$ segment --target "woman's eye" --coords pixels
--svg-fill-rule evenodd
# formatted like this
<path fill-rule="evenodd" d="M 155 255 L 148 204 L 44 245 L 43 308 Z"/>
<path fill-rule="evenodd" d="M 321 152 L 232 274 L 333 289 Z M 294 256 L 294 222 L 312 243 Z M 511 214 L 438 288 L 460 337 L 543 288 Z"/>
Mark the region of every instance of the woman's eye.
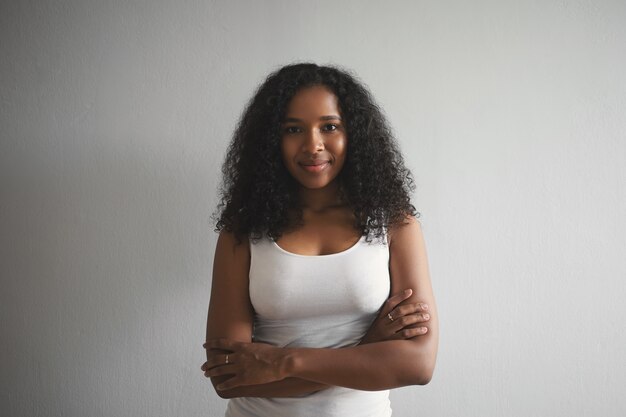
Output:
<path fill-rule="evenodd" d="M 323 126 L 323 130 L 326 131 L 333 131 L 337 130 L 338 126 L 334 124 L 327 124 Z"/>
<path fill-rule="evenodd" d="M 299 128 L 295 126 L 288 126 L 290 127 L 286 127 L 284 130 L 285 133 L 290 134 L 298 133 L 299 132 Z"/>

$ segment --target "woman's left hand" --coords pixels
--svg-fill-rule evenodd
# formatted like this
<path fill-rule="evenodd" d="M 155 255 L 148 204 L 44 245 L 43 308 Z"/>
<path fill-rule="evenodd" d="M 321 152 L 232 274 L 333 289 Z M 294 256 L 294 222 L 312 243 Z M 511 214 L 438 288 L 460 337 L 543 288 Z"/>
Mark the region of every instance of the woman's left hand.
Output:
<path fill-rule="evenodd" d="M 430 319 L 428 312 L 428 305 L 421 303 L 399 305 L 412 295 L 412 290 L 408 289 L 389 297 L 382 307 L 377 317 L 373 322 L 364 337 L 359 344 L 361 345 L 369 343 L 391 340 L 402 340 L 415 338 L 426 334 L 428 329 L 425 325 Z"/>
<path fill-rule="evenodd" d="M 263 343 L 250 343 L 238 342 L 227 339 L 217 339 L 206 342 L 203 346 L 210 351 L 208 359 L 201 367 L 207 377 L 226 375 L 233 375 L 229 379 L 217 386 L 217 390 L 228 390 L 239 386 L 263 384 L 281 380 L 289 376 L 286 371 L 286 357 L 284 349 L 279 349 L 271 345 Z M 213 353 L 214 349 L 224 351 L 228 353 Z"/>

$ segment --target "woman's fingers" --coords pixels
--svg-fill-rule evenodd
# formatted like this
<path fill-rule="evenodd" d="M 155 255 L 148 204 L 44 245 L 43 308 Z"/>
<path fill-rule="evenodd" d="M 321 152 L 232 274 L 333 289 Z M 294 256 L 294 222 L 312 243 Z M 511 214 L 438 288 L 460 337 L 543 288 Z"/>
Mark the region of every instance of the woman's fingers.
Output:
<path fill-rule="evenodd" d="M 236 368 L 234 364 L 228 364 L 230 365 L 226 365 L 214 367 L 205 371 L 205 376 L 208 377 L 212 377 L 231 374 L 236 374 Z"/>
<path fill-rule="evenodd" d="M 221 391 L 226 390 L 227 390 L 238 387 L 238 386 L 243 385 L 242 382 L 237 376 L 230 378 L 216 387 L 216 389 Z"/>
<path fill-rule="evenodd" d="M 230 353 L 228 354 L 217 354 L 211 355 L 207 361 L 201 366 L 201 370 L 204 371 L 204 377 L 211 377 L 236 373 L 236 358 L 234 354 Z"/>
<path fill-rule="evenodd" d="M 410 328 L 404 329 L 396 333 L 396 334 L 400 336 L 401 339 L 408 339 L 422 335 L 426 334 L 428 332 L 428 328 L 426 327 L 418 327 L 416 328 Z"/>
<path fill-rule="evenodd" d="M 390 321 L 394 321 L 399 318 L 409 315 L 417 313 L 421 313 L 422 318 L 425 320 L 429 320 L 430 318 L 429 314 L 427 313 L 428 307 L 425 303 L 413 303 L 400 306 L 395 308 L 388 313 L 388 317 Z"/>
<path fill-rule="evenodd" d="M 415 328 L 404 328 L 400 330 L 389 336 L 386 340 L 404 340 L 409 339 L 423 335 L 427 333 L 428 331 L 427 327 L 417 327 Z"/>
<path fill-rule="evenodd" d="M 206 363 L 201 367 L 206 377 L 216 377 L 230 374 L 229 384 L 244 385 L 250 385 L 267 383 L 282 379 L 288 376 L 282 365 L 282 353 L 276 347 L 263 343 L 252 343 L 223 341 L 208 342 L 209 348 L 222 350 L 221 353 L 210 352 Z M 219 389 L 229 389 L 223 387 Z"/>
<path fill-rule="evenodd" d="M 221 366 L 235 363 L 235 357 L 232 353 L 230 354 L 218 354 L 210 355 L 207 361 L 202 365 L 201 369 L 205 372 L 210 369 Z"/>
<path fill-rule="evenodd" d="M 430 315 L 428 312 L 428 306 L 424 303 L 413 303 L 396 307 L 388 313 L 389 322 L 387 327 L 394 332 L 392 339 L 408 339 L 428 333 L 427 327 L 423 326 L 418 326 L 418 324 L 426 322 L 430 319 Z"/>
<path fill-rule="evenodd" d="M 383 317 L 386 316 L 399 304 L 410 297 L 412 294 L 412 289 L 407 289 L 403 291 L 394 295 L 387 299 L 380 313 L 379 317 Z"/>
<path fill-rule="evenodd" d="M 396 332 L 408 326 L 418 323 L 422 323 L 428 321 L 430 317 L 426 318 L 423 314 L 412 314 L 403 316 L 395 320 L 394 321 L 391 326 L 394 330 Z"/>

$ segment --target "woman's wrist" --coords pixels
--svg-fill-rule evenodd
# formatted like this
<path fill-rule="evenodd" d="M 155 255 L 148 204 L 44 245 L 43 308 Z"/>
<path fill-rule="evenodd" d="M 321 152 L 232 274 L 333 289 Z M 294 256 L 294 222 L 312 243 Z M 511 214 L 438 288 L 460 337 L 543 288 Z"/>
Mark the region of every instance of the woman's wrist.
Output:
<path fill-rule="evenodd" d="M 279 367 L 281 376 L 284 378 L 295 377 L 297 373 L 297 369 L 299 360 L 298 356 L 298 351 L 295 349 L 283 348 L 284 353 Z"/>

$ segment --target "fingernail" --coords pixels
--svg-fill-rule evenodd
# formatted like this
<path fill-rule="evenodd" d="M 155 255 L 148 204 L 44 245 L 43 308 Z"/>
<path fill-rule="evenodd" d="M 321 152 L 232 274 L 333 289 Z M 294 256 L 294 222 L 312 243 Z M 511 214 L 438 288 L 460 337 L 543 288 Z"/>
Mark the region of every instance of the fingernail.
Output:
<path fill-rule="evenodd" d="M 430 318 L 429 314 L 425 314 L 423 315 L 424 319 L 428 320 Z"/>
<path fill-rule="evenodd" d="M 423 308 L 424 310 L 428 310 L 428 305 L 427 304 L 423 304 Z"/>
<path fill-rule="evenodd" d="M 421 327 L 420 329 L 422 333 L 425 333 L 427 330 L 427 328 L 425 327 Z"/>
<path fill-rule="evenodd" d="M 407 294 L 407 295 L 412 293 L 412 289 L 407 289 L 403 292 L 406 294 Z"/>

